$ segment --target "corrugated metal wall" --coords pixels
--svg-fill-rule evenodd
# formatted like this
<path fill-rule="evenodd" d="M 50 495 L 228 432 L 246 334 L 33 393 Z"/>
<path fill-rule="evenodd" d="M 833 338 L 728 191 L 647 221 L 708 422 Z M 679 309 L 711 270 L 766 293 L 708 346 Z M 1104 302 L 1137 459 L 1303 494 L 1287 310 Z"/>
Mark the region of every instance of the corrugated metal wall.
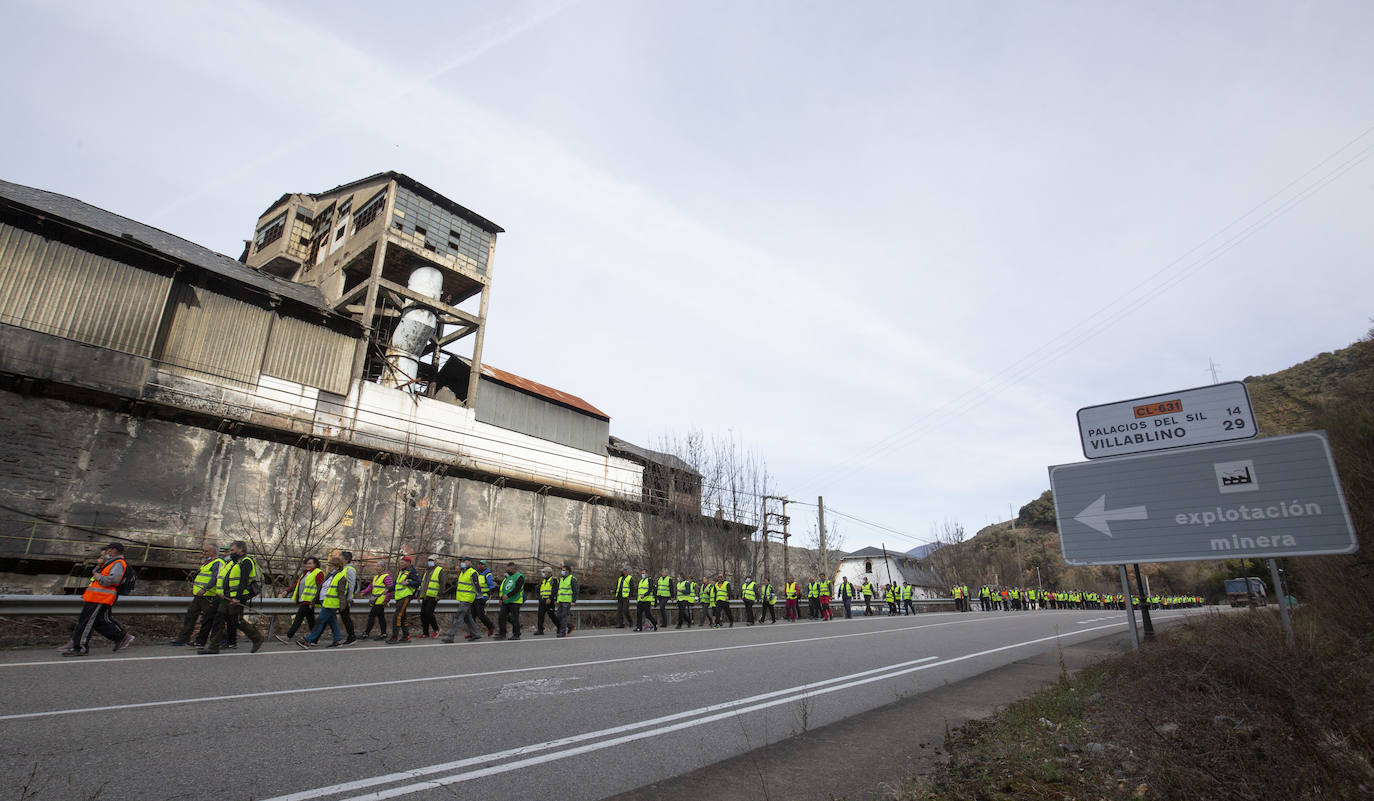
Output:
<path fill-rule="evenodd" d="M 355 345 L 355 339 L 323 327 L 292 318 L 276 317 L 273 321 L 261 372 L 268 375 L 343 395 L 347 395 Z"/>
<path fill-rule="evenodd" d="M 598 454 L 605 454 L 609 435 L 609 423 L 489 381 L 483 380 L 478 390 L 476 410 L 476 420 Z"/>
<path fill-rule="evenodd" d="M 174 371 L 189 375 L 211 376 L 256 386 L 263 360 L 272 313 L 265 309 L 178 281 L 173 290 L 173 303 L 167 335 L 158 358 Z"/>
<path fill-rule="evenodd" d="M 0 319 L 6 323 L 146 357 L 152 355 L 163 310 L 172 282 L 171 277 L 133 267 L 9 225 L 0 224 Z"/>

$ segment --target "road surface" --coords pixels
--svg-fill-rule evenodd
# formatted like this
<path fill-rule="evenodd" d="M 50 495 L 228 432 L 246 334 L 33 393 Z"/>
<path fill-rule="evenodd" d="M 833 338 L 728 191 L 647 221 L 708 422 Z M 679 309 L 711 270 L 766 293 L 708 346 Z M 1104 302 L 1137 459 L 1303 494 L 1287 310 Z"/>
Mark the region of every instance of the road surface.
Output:
<path fill-rule="evenodd" d="M 307 651 L 271 642 L 256 655 L 242 651 L 207 657 L 166 646 L 136 647 L 117 655 L 103 648 L 84 659 L 64 659 L 47 650 L 0 655 L 0 771 L 10 796 L 27 798 L 248 799 L 479 799 L 497 801 L 523 796 L 592 801 L 674 776 L 1046 650 L 1125 630 L 1121 611 L 1042 611 L 1019 613 L 950 613 L 635 633 L 628 630 L 580 630 L 564 639 L 526 635 L 518 642 L 375 644 Z M 1189 612 L 1154 613 L 1158 623 L 1181 619 Z"/>

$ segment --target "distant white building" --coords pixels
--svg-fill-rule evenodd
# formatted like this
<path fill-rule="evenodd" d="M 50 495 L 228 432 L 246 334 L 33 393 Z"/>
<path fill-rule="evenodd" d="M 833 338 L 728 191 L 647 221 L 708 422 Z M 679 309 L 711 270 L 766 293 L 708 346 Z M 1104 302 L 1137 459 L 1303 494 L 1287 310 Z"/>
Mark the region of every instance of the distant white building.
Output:
<path fill-rule="evenodd" d="M 861 586 L 866 578 L 875 588 L 879 598 L 882 586 L 892 583 L 909 583 L 914 586 L 913 599 L 927 599 L 949 597 L 949 593 L 942 581 L 933 571 L 921 566 L 918 560 L 904 554 L 884 551 L 878 548 L 868 547 L 842 556 L 832 580 L 837 586 L 845 576 L 856 586 Z"/>

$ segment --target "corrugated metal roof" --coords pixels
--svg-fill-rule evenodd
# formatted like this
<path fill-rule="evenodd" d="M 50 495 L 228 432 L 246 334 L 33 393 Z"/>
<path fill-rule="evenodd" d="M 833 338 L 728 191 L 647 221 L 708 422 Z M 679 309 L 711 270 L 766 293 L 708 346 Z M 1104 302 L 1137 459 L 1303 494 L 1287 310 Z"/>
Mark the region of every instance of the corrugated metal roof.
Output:
<path fill-rule="evenodd" d="M 617 437 L 610 436 L 610 448 L 630 455 L 644 461 L 659 464 L 674 470 L 700 476 L 701 474 L 679 457 L 641 447 Z"/>
<path fill-rule="evenodd" d="M 163 231 L 63 195 L 0 180 L 0 201 L 33 213 L 63 220 L 92 232 L 116 239 L 127 245 L 153 252 L 181 263 L 207 271 L 270 295 L 286 298 L 328 312 L 324 297 L 317 288 L 284 280 L 249 268 L 234 259 Z"/>
<path fill-rule="evenodd" d="M 491 366 L 485 363 L 481 366 L 483 376 L 507 385 L 548 399 L 610 421 L 609 416 L 580 397 L 570 394 Z"/>

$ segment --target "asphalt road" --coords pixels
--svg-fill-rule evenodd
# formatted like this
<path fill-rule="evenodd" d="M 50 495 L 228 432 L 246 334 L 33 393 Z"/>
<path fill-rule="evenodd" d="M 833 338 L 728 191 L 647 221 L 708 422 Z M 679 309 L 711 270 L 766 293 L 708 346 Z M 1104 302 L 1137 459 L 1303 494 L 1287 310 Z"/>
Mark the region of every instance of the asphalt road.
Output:
<path fill-rule="evenodd" d="M 72 660 L 47 651 L 14 652 L 0 657 L 0 777 L 0 798 L 253 799 L 505 799 L 536 797 L 573 801 L 599 799 L 700 767 L 1041 652 L 1126 629 L 1123 612 L 947 613 L 682 631 L 579 630 L 566 639 L 525 635 L 519 642 L 372 644 L 309 652 L 271 642 L 257 655 L 239 651 L 204 657 L 165 645 Z M 1157 623 L 1180 619 L 1187 613 L 1155 613 Z"/>

